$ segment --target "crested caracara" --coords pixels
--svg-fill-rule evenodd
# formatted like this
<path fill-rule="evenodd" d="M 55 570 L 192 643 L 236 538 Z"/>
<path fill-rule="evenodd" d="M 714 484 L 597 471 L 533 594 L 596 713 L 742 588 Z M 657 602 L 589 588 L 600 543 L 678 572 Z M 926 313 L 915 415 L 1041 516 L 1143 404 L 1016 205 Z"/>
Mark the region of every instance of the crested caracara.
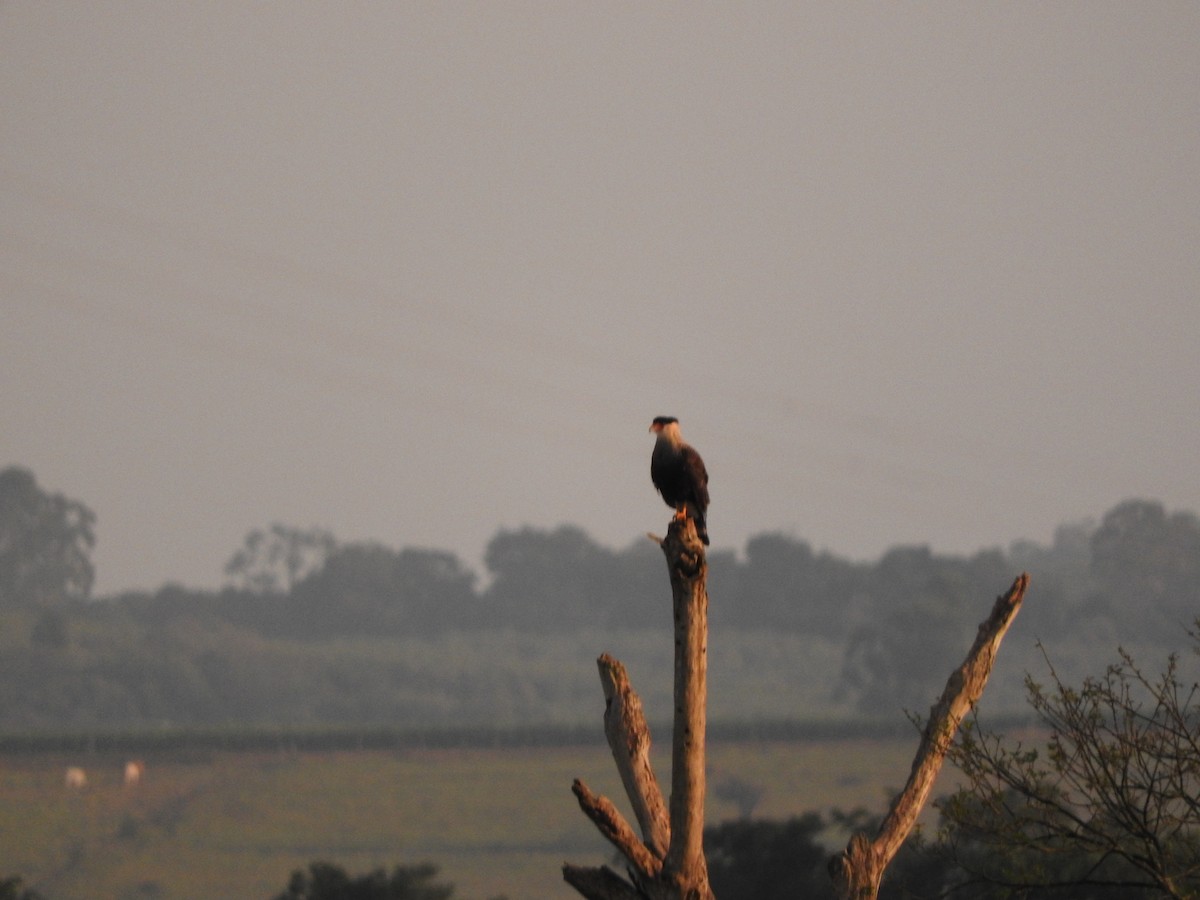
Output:
<path fill-rule="evenodd" d="M 654 419 L 649 430 L 657 436 L 651 459 L 651 479 L 665 502 L 676 510 L 676 518 L 691 517 L 695 523 L 697 535 L 705 545 L 710 544 L 706 526 L 706 511 L 709 504 L 708 477 L 704 463 L 697 451 L 682 439 L 677 418 L 661 416 Z"/>

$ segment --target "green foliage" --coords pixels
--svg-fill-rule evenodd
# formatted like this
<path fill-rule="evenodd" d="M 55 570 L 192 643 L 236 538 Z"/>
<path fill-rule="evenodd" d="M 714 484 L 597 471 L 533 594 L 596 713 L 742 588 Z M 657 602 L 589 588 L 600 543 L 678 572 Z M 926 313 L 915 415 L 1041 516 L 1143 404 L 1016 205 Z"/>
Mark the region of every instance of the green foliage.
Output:
<path fill-rule="evenodd" d="M 819 814 L 809 813 L 780 822 L 757 820 L 738 820 L 705 829 L 704 847 L 711 887 L 715 895 L 725 900 L 786 900 L 798 897 L 815 898 L 832 897 L 832 886 L 825 867 L 829 852 L 818 839 L 827 826 Z"/>
<path fill-rule="evenodd" d="M 83 504 L 58 494 L 48 494 L 38 487 L 33 473 L 23 468 L 9 467 L 0 472 L 0 604 L 43 604 L 88 598 L 95 575 L 90 555 L 95 542 L 93 530 L 96 515 Z"/>
<path fill-rule="evenodd" d="M 30 888 L 25 888 L 22 877 L 12 876 L 0 879 L 0 900 L 44 900 L 42 895 Z"/>
<path fill-rule="evenodd" d="M 10 617 L 0 630 L 0 728 L 143 723 L 326 722 L 507 725 L 580 718 L 594 695 L 593 675 L 578 661 L 609 649 L 630 665 L 648 702 L 670 687 L 660 633 L 671 626 L 664 565 L 660 550 L 642 537 L 620 551 L 602 547 L 576 526 L 500 531 L 487 546 L 487 586 L 451 552 L 363 542 L 339 545 L 328 532 L 276 524 L 249 533 L 226 567 L 232 584 L 219 592 L 192 590 L 176 584 L 87 604 L 53 603 L 65 597 L 85 597 L 91 581 L 92 514 L 81 504 L 44 493 L 25 469 L 0 472 L 0 611 Z M 966 557 L 936 555 L 926 547 L 896 547 L 874 563 L 846 561 L 784 534 L 751 537 L 742 555 L 718 549 L 709 553 L 713 713 L 756 720 L 858 714 L 882 718 L 928 707 L 942 687 L 946 666 L 968 646 L 983 604 L 1024 568 L 1033 574 L 1033 587 L 986 700 L 1020 704 L 1019 670 L 1003 671 L 1030 651 L 1023 634 L 1054 641 L 1067 670 L 1116 632 L 1127 642 L 1159 642 L 1200 603 L 1200 526 L 1190 513 L 1169 514 L 1156 502 L 1130 501 L 1110 510 L 1099 527 L 1079 523 L 1059 528 L 1050 547 L 1026 541 Z"/>
<path fill-rule="evenodd" d="M 274 900 L 449 900 L 454 894 L 454 887 L 434 883 L 438 868 L 430 864 L 411 866 L 396 866 L 389 875 L 381 868 L 357 877 L 350 876 L 341 867 L 325 862 L 318 861 L 310 864 L 307 871 L 299 870 L 294 871 L 284 892 L 278 895 Z"/>
<path fill-rule="evenodd" d="M 832 900 L 835 895 L 827 864 L 835 846 L 839 848 L 852 831 L 874 833 L 880 823 L 859 809 L 847 813 L 834 809 L 826 818 L 813 812 L 782 820 L 737 820 L 705 829 L 705 848 L 711 887 L 720 900 L 790 900 L 800 897 L 810 900 Z M 880 900 L 944 897 L 954 867 L 937 847 L 922 841 L 919 835 L 909 839 L 888 868 L 880 893 Z"/>
<path fill-rule="evenodd" d="M 1091 573 L 1099 589 L 1089 599 L 1092 613 L 1123 621 L 1125 604 L 1132 598 L 1143 608 L 1134 625 L 1137 631 L 1163 642 L 1172 640 L 1180 624 L 1191 620 L 1200 604 L 1200 520 L 1192 513 L 1180 512 L 1168 515 L 1161 503 L 1131 499 L 1110 510 L 1091 537 Z"/>
<path fill-rule="evenodd" d="M 359 634 L 428 634 L 473 626 L 481 610 L 474 589 L 474 574 L 464 568 L 453 554 L 441 551 L 407 548 L 397 552 L 373 542 L 344 545 L 330 554 L 323 567 L 295 585 L 282 609 L 281 632 L 311 638 Z"/>
<path fill-rule="evenodd" d="M 337 546 L 332 534 L 322 529 L 300 529 L 274 522 L 268 530 L 256 529 L 247 534 L 242 547 L 231 557 L 225 567 L 225 574 L 243 589 L 258 593 L 288 592 L 306 575 L 321 568 Z"/>
<path fill-rule="evenodd" d="M 717 609 L 712 612 L 714 624 L 719 626 L 727 615 L 744 622 L 748 616 L 757 625 L 844 641 L 857 625 L 856 618 L 864 613 L 871 567 L 841 559 L 827 552 L 815 554 L 807 543 L 775 532 L 752 537 L 746 544 L 744 564 L 735 562 L 730 574 L 710 565 L 716 595 L 735 595 L 739 600 L 731 610 Z"/>
<path fill-rule="evenodd" d="M 869 576 L 865 588 L 876 614 L 857 628 L 847 643 L 840 690 L 863 714 L 878 715 L 905 709 L 925 709 L 936 700 L 944 684 L 946 668 L 962 658 L 980 614 L 981 602 L 1012 578 L 1007 561 L 998 551 L 983 552 L 967 559 L 934 556 L 927 548 L 896 548 L 885 555 Z"/>
<path fill-rule="evenodd" d="M 1200 888 L 1200 688 L 1194 679 L 1182 679 L 1178 656 L 1171 655 L 1161 676 L 1148 677 L 1122 649 L 1120 659 L 1099 676 L 1085 678 L 1079 688 L 1065 684 L 1050 665 L 1051 686 L 1027 680 L 1028 699 L 1046 735 L 1032 746 L 975 727 L 964 731 L 949 755 L 968 781 L 960 791 L 940 804 L 946 842 L 961 867 L 975 879 L 1003 890 L 1086 886 L 1093 896 L 1126 896 L 1134 890 L 1176 897 L 1195 896 Z M 1200 639 L 1192 632 L 1194 649 L 1200 650 Z"/>
<path fill-rule="evenodd" d="M 551 531 L 528 528 L 498 533 L 488 544 L 484 559 L 493 580 L 482 598 L 486 623 L 541 633 L 561 632 L 581 628 L 611 627 L 634 628 L 669 624 L 670 619 L 646 600 L 662 595 L 665 571 L 661 552 L 646 540 L 638 541 L 625 551 L 617 553 L 594 542 L 581 528 L 565 525 Z"/>
<path fill-rule="evenodd" d="M 60 609 L 46 609 L 39 616 L 34 624 L 30 634 L 30 639 L 33 644 L 52 649 L 61 649 L 67 646 L 69 639 L 67 617 Z"/>

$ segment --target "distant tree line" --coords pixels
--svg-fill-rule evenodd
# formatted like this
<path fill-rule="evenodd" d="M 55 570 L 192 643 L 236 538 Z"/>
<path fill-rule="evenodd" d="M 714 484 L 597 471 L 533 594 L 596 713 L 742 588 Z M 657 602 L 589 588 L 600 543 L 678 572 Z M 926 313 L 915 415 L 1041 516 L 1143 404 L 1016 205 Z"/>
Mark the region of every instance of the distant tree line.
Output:
<path fill-rule="evenodd" d="M 359 876 L 350 875 L 341 867 L 329 862 L 315 861 L 305 869 L 294 871 L 284 892 L 278 895 L 273 900 L 450 900 L 456 893 L 452 884 L 435 882 L 439 868 L 428 863 L 411 866 L 397 866 L 389 873 L 380 868 Z"/>
<path fill-rule="evenodd" d="M 168 584 L 157 590 L 92 599 L 95 516 L 84 503 L 45 491 L 28 469 L 10 468 L 0 474 L 0 727 L 79 721 L 79 713 L 117 723 L 144 721 L 438 721 L 436 706 L 466 699 L 492 710 L 554 694 L 555 673 L 497 673 L 483 684 L 431 659 L 388 657 L 368 642 L 453 639 L 466 634 L 566 635 L 669 627 L 661 551 L 642 537 L 621 550 L 601 546 L 579 527 L 502 529 L 485 548 L 486 580 L 445 550 L 339 541 L 326 531 L 275 524 L 251 531 L 229 557 L 226 587 L 212 592 Z M 850 561 L 785 533 L 752 536 L 741 553 L 716 549 L 709 554 L 713 642 L 736 632 L 805 636 L 837 648 L 842 662 L 828 687 L 846 707 L 868 715 L 925 708 L 944 675 L 936 666 L 970 642 L 981 605 L 1022 569 L 1034 576 L 1020 627 L 1045 643 L 1083 638 L 1110 648 L 1120 640 L 1170 646 L 1200 606 L 1200 520 L 1190 512 L 1169 512 L 1156 500 L 1127 500 L 1107 512 L 1100 522 L 1062 525 L 1048 547 L 1028 540 L 966 556 L 940 555 L 923 546 L 895 547 L 873 561 Z"/>

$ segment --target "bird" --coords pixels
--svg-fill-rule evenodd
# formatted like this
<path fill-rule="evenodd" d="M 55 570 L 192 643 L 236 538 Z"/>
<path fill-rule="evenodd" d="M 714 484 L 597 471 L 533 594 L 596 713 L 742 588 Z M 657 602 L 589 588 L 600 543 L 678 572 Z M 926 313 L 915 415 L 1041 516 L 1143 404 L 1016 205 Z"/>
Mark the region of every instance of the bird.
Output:
<path fill-rule="evenodd" d="M 706 513 L 709 503 L 708 476 L 704 462 L 698 452 L 683 440 L 677 418 L 660 415 L 654 419 L 649 430 L 657 436 L 651 458 L 651 479 L 664 501 L 676 510 L 676 519 L 685 519 L 690 515 L 694 522 L 698 536 L 704 545 L 709 544 L 706 522 Z"/>

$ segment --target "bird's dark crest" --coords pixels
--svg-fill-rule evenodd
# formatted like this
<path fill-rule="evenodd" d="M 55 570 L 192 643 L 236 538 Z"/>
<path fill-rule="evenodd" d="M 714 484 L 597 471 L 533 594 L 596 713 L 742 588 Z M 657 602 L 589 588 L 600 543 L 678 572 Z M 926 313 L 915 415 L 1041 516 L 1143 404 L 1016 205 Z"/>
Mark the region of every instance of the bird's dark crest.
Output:
<path fill-rule="evenodd" d="M 652 425 L 664 426 L 669 424 L 678 422 L 678 418 L 667 416 L 658 416 L 653 420 Z"/>

